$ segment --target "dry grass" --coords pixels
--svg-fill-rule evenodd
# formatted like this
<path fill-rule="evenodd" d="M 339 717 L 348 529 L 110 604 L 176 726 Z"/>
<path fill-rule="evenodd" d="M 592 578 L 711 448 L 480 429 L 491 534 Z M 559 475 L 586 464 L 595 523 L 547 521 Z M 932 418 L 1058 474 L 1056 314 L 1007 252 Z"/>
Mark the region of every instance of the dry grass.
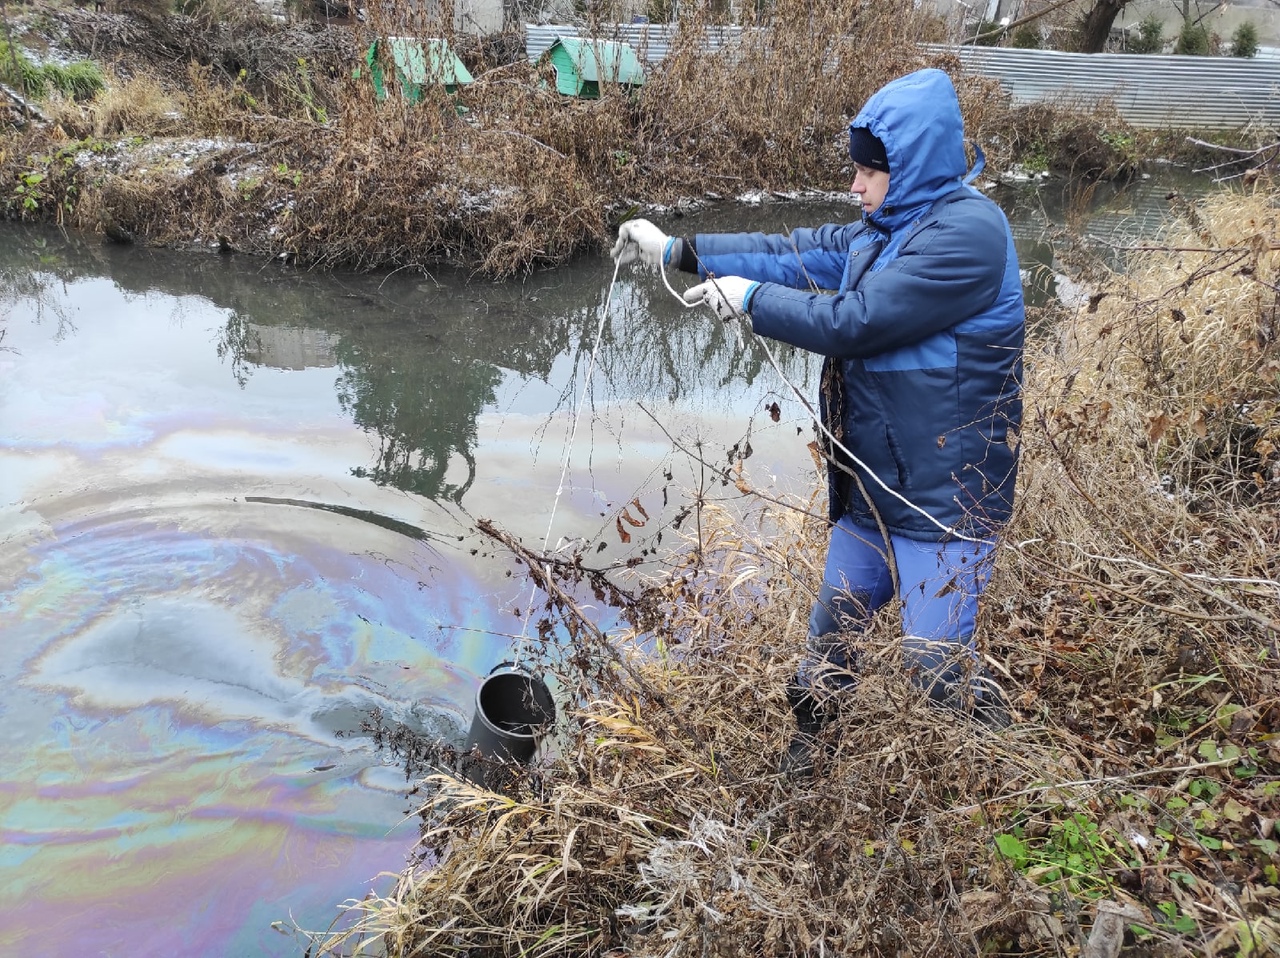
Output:
<path fill-rule="evenodd" d="M 1053 338 L 1029 357 L 1029 414 L 1023 428 L 1026 457 L 1018 538 L 1028 540 L 1004 581 L 1014 588 L 999 601 L 1027 616 L 1022 628 L 1042 633 L 1040 654 L 1088 674 L 1087 690 L 1114 700 L 1129 688 L 1151 689 L 1191 659 L 1222 674 L 1217 694 L 1274 707 L 1276 600 L 1280 425 L 1280 356 L 1277 352 L 1278 237 L 1274 187 L 1267 183 L 1249 196 L 1222 196 L 1185 211 L 1184 227 L 1159 246 L 1132 254 L 1128 275 L 1112 277 L 1080 313 L 1048 320 Z M 1141 710 L 1116 717 L 1122 725 L 1151 719 Z M 1116 636 L 1111 628 L 1121 611 L 1131 624 Z"/>
<path fill-rule="evenodd" d="M 763 189 L 845 189 L 850 179 L 843 132 L 858 106 L 887 79 L 926 64 L 916 43 L 937 37 L 937 20 L 897 3 L 848 0 L 822 5 L 783 0 L 770 7 L 767 32 L 748 32 L 740 46 L 718 57 L 698 54 L 695 43 L 715 17 L 712 4 L 688 5 L 672 54 L 638 92 L 606 86 L 599 100 L 570 100 L 554 92 L 549 67 L 526 63 L 518 36 L 471 42 L 402 0 L 368 3 L 365 23 L 329 30 L 306 24 L 278 25 L 250 15 L 219 19 L 202 7 L 192 16 L 162 16 L 154 9 L 108 14 L 54 7 L 48 12 L 85 51 L 113 64 L 118 80 L 90 104 L 57 103 L 55 125 L 4 136 L 0 177 L 47 174 L 32 203 L 7 201 L 7 213 L 164 245 L 211 244 L 264 256 L 284 256 L 308 265 L 374 269 L 452 262 L 498 277 L 564 261 L 584 249 L 603 247 L 617 218 L 632 207 Z M 971 131 L 986 144 L 992 169 L 1009 165 L 1019 149 L 1057 149 L 1088 159 L 1091 173 L 1121 168 L 1084 113 L 1057 139 L 1032 130 L 1055 122 L 1055 111 L 1013 111 L 996 84 L 965 82 L 960 91 Z M 447 38 L 466 59 L 477 81 L 453 96 L 437 85 L 411 105 L 394 85 L 386 102 L 376 101 L 368 76 L 352 77 L 371 41 L 389 35 Z M 222 142 L 183 166 L 157 165 L 138 141 L 159 137 Z M 47 169 L 61 152 L 105 157 L 52 176 Z M 171 130 L 168 99 L 182 110 Z"/>
<path fill-rule="evenodd" d="M 125 134 L 143 137 L 161 136 L 175 132 L 184 114 L 185 96 L 167 88 L 154 76 L 139 75 L 127 78 L 109 77 L 105 87 L 89 100 L 82 103 L 59 95 L 43 105 L 43 111 L 50 121 L 60 126 L 68 136 L 75 140 L 114 138 Z"/>
<path fill-rule="evenodd" d="M 1280 236 L 1274 190 L 1208 200 L 1160 249 L 1134 252 L 1128 274 L 1101 276 L 1092 305 L 1037 318 L 1029 349 L 1021 501 L 980 616 L 982 652 L 1012 694 L 1021 721 L 1000 736 L 985 735 L 926 706 L 895 665 L 893 615 L 881 618 L 868 638 L 869 672 L 845 707 L 815 781 L 792 784 L 774 773 L 791 725 L 781 691 L 795 664 L 821 559 L 815 503 L 757 500 L 745 515 L 701 500 L 669 575 L 642 583 L 629 600 L 571 560 L 545 578 L 539 557 L 490 527 L 542 585 L 572 641 L 546 647 L 542 667 L 556 676 L 570 707 L 552 752 L 500 796 L 441 775 L 426 780 L 421 856 L 390 897 L 355 905 L 356 928 L 318 942 L 322 954 L 387 946 L 389 955 L 1057 955 L 1078 953 L 1111 909 L 1135 955 L 1263 955 L 1280 949 L 1277 818 L 1280 814 L 1280 671 L 1276 641 L 1280 623 L 1280 328 Z M 604 637 L 570 596 L 582 584 L 630 611 L 632 634 Z M 749 494 L 748 473 L 724 477 Z"/>

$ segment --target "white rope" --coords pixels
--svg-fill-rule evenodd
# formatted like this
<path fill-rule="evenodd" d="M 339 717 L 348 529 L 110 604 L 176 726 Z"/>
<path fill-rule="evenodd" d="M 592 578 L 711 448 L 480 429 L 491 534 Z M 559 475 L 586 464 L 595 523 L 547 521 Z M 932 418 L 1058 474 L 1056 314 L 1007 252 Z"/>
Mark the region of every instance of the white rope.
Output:
<path fill-rule="evenodd" d="M 557 509 L 563 493 L 571 459 L 573 444 L 596 364 L 597 357 L 620 270 L 620 263 L 616 262 L 608 292 L 602 305 L 596 334 L 585 373 L 581 392 L 576 403 L 568 437 L 566 441 L 560 475 L 544 536 L 542 552 L 547 555 Z M 528 636 L 527 632 L 537 593 L 536 582 L 532 588 L 523 619 L 521 632 L 514 656 L 516 664 L 520 662 Z M 550 575 L 550 564 L 544 567 L 544 574 Z M 674 295 L 680 295 L 671 290 Z"/>
<path fill-rule="evenodd" d="M 665 263 L 660 263 L 658 269 L 664 285 L 676 300 L 685 308 L 695 308 L 702 303 L 690 303 L 685 300 L 682 295 L 672 287 L 665 271 Z"/>
<path fill-rule="evenodd" d="M 786 376 L 764 337 L 755 334 L 775 372 L 801 403 L 813 421 L 835 448 L 842 452 L 883 490 L 923 516 L 943 531 L 960 540 L 976 543 L 988 543 L 992 539 L 972 538 L 943 523 L 884 483 L 874 471 L 850 451 L 833 435 L 802 391 Z M 544 538 L 542 552 L 547 554 L 558 506 L 564 490 L 579 422 L 591 381 L 620 270 L 621 263 L 615 260 L 615 266 L 607 294 L 604 300 L 581 391 L 576 404 L 569 434 L 566 442 L 561 471 Z M 518 643 L 513 656 L 518 665 L 528 639 L 528 629 L 538 588 L 535 583 L 527 602 Z M 696 308 L 700 303 L 689 303 L 673 288 L 665 271 L 665 264 L 659 263 L 658 271 L 667 290 L 683 308 Z M 550 573 L 549 565 L 544 571 Z"/>
<path fill-rule="evenodd" d="M 988 544 L 994 541 L 992 537 L 980 538 L 971 537 L 944 523 L 897 491 L 891 488 L 866 464 L 856 456 L 836 438 L 822 421 L 821 417 L 801 390 L 783 372 L 765 337 L 755 334 L 774 370 L 784 383 L 801 403 L 819 429 L 835 448 L 846 455 L 850 461 L 861 469 L 883 490 L 925 518 L 944 532 L 962 541 L 983 544 Z M 671 286 L 666 276 L 664 264 L 659 264 L 659 270 L 667 289 L 685 306 L 698 304 L 689 304 Z M 749 316 L 744 315 L 747 324 L 753 333 Z M 711 282 L 715 284 L 714 277 Z"/>

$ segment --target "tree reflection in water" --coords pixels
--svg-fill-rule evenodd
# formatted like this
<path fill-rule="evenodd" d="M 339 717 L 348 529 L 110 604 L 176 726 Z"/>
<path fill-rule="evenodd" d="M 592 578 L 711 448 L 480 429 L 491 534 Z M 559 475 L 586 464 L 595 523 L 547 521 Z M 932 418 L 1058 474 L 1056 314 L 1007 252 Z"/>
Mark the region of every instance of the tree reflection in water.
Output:
<path fill-rule="evenodd" d="M 355 423 L 378 437 L 377 456 L 371 465 L 353 467 L 352 474 L 435 499 L 445 498 L 459 503 L 475 479 L 476 416 L 491 399 L 504 374 L 496 365 L 459 358 L 445 369 L 431 359 L 440 352 L 415 348 L 398 336 L 345 336 L 341 338 L 337 352 L 343 371 L 336 384 L 338 399 Z M 456 456 L 466 464 L 466 476 L 460 481 L 447 481 L 450 462 Z"/>
<path fill-rule="evenodd" d="M 733 415 L 753 416 L 740 402 L 745 388 L 758 400 L 761 385 L 791 399 L 758 341 L 701 310 L 684 310 L 651 272 L 623 271 L 613 291 L 598 350 L 594 346 L 613 268 L 606 257 L 591 258 L 519 281 L 491 284 L 452 271 L 427 279 L 405 271 L 385 277 L 311 273 L 237 258 L 114 246 L 97 238 L 10 227 L 9 242 L 0 242 L 0 304 L 29 300 L 58 323 L 57 336 L 75 330 L 53 291 L 70 282 L 107 276 L 123 290 L 143 296 L 159 291 L 180 298 L 199 295 L 228 311 L 224 328 L 215 335 L 214 350 L 243 389 L 255 367 L 340 369 L 334 390 L 342 410 L 375 439 L 371 460 L 351 465 L 352 474 L 437 500 L 460 501 L 477 479 L 478 420 L 511 375 L 550 384 L 558 390 L 555 406 L 540 415 L 571 414 L 584 394 L 589 405 L 666 401 L 734 404 Z M 1058 214 L 1017 194 L 1006 198 L 1033 302 L 1055 297 L 1058 266 L 1051 239 Z M 685 230 L 739 228 L 785 229 L 794 224 L 848 215 L 846 208 L 814 209 L 784 203 L 773 210 L 725 209 L 684 225 Z M 1130 222 L 1135 233 L 1148 233 L 1163 201 L 1164 186 L 1148 184 L 1127 199 L 1090 215 L 1113 246 Z M 785 377 L 807 392 L 816 368 L 814 356 L 773 345 Z M 582 389 L 587 370 L 593 370 L 589 392 Z M 679 289 L 691 278 L 671 277 Z"/>

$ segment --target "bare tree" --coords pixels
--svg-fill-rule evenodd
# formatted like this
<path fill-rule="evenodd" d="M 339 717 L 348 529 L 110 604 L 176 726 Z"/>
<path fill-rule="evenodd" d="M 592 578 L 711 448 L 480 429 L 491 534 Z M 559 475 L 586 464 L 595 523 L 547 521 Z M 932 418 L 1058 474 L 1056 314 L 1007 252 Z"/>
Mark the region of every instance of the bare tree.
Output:
<path fill-rule="evenodd" d="M 1076 49 L 1080 52 L 1095 53 L 1103 51 L 1115 19 L 1132 0 L 1094 0 L 1080 19 L 1077 35 Z M 1198 24 L 1214 11 L 1223 4 L 1217 1 L 1206 11 L 1202 11 L 1200 3 L 1196 0 L 1194 17 L 1192 12 L 1193 0 L 1173 0 L 1179 10 L 1184 24 Z M 1272 5 L 1280 6 L 1280 0 L 1268 0 Z"/>
<path fill-rule="evenodd" d="M 1075 49 L 1080 52 L 1102 52 L 1116 17 L 1131 0 L 1094 0 L 1080 19 L 1076 34 Z M 968 42 L 976 42 L 991 36 L 997 36 L 1045 17 L 1065 7 L 1070 7 L 1078 0 L 1059 0 L 988 32 L 971 38 Z M 1271 0 L 1279 4 L 1280 0 Z"/>
<path fill-rule="evenodd" d="M 1080 20 L 1077 39 L 1077 49 L 1081 52 L 1095 53 L 1102 52 L 1116 18 L 1130 0 L 1096 0 Z"/>

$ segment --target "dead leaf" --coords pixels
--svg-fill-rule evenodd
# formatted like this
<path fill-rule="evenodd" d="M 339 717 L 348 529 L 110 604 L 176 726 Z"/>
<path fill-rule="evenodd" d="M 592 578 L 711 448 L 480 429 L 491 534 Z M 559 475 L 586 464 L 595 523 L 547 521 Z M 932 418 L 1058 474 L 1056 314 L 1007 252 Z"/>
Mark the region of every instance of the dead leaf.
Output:
<path fill-rule="evenodd" d="M 825 458 L 819 445 L 816 441 L 812 441 L 807 444 L 807 448 L 814 462 L 816 468 L 821 470 L 825 464 Z"/>
<path fill-rule="evenodd" d="M 1148 425 L 1147 429 L 1148 437 L 1152 442 L 1157 442 L 1163 437 L 1170 427 L 1172 422 L 1169 416 L 1163 412 L 1157 415 L 1148 415 Z"/>
<path fill-rule="evenodd" d="M 1110 900 L 1105 900 L 1098 903 L 1096 916 L 1091 933 L 1081 953 L 1081 958 L 1117 958 L 1120 952 L 1126 928 L 1130 922 L 1143 921 L 1145 917 L 1141 911 L 1133 905 L 1128 903 L 1121 904 Z"/>

